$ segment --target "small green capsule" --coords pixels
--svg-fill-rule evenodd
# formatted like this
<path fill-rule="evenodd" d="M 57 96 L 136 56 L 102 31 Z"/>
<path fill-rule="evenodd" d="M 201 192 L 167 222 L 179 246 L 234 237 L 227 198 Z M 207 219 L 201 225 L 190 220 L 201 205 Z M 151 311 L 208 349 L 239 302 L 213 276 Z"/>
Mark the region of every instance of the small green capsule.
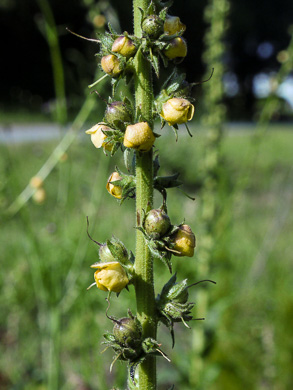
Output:
<path fill-rule="evenodd" d="M 143 20 L 142 25 L 142 29 L 145 34 L 151 38 L 154 39 L 158 38 L 164 31 L 164 22 L 159 16 L 155 15 L 150 15 Z"/>
<path fill-rule="evenodd" d="M 163 210 L 159 209 L 154 209 L 152 210 L 147 213 L 144 223 L 144 227 L 147 233 L 150 237 L 154 239 L 158 239 L 167 233 L 171 226 L 171 222 L 169 217 Z"/>
<path fill-rule="evenodd" d="M 115 101 L 108 105 L 105 112 L 105 121 L 110 124 L 115 125 L 115 121 L 130 122 L 132 122 L 132 115 L 131 111 L 126 105 L 126 104 L 120 101 Z"/>
<path fill-rule="evenodd" d="M 135 349 L 136 349 L 141 345 L 142 333 L 140 328 L 138 325 L 138 321 L 132 318 L 126 317 L 118 320 L 115 324 L 113 329 L 113 333 L 116 339 L 121 346 L 129 347 Z"/>

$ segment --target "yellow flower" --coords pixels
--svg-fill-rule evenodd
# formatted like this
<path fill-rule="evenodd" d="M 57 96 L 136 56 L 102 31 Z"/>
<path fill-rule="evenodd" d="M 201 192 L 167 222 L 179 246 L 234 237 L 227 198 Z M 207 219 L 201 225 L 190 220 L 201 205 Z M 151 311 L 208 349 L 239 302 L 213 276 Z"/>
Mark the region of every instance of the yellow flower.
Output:
<path fill-rule="evenodd" d="M 46 193 L 44 189 L 45 188 L 39 187 L 41 188 L 37 188 L 36 192 L 32 195 L 32 197 L 35 203 L 40 204 L 41 204 L 45 201 L 46 197 Z"/>
<path fill-rule="evenodd" d="M 97 149 L 102 147 L 110 152 L 114 146 L 104 141 L 107 139 L 107 135 L 103 133 L 112 130 L 112 129 L 102 123 L 98 123 L 88 130 L 87 129 L 86 134 L 90 134 L 91 136 L 91 140 L 94 145 Z"/>
<path fill-rule="evenodd" d="M 167 15 L 164 24 L 164 32 L 169 35 L 172 35 L 181 32 L 181 31 L 184 32 L 186 28 L 186 26 L 181 22 L 179 17 L 175 16 Z"/>
<path fill-rule="evenodd" d="M 119 60 L 115 55 L 111 54 L 110 55 L 104 56 L 102 57 L 101 62 L 102 69 L 103 69 L 105 73 L 106 73 L 112 77 L 118 77 L 122 71 L 122 69 L 120 69 L 120 64 Z"/>
<path fill-rule="evenodd" d="M 112 52 L 114 52 L 118 53 L 127 58 L 128 58 L 134 55 L 136 51 L 136 48 L 132 40 L 128 38 L 125 36 L 119 36 L 114 42 L 112 46 Z"/>
<path fill-rule="evenodd" d="M 181 37 L 177 37 L 173 39 L 172 39 L 169 44 L 164 51 L 165 56 L 170 59 L 174 59 L 180 57 L 186 57 L 187 53 L 187 45 L 185 40 Z"/>
<path fill-rule="evenodd" d="M 106 188 L 109 193 L 113 196 L 118 199 L 121 199 L 122 197 L 122 193 L 123 189 L 122 187 L 115 184 L 110 183 L 116 181 L 123 179 L 122 178 L 115 170 L 110 176 L 107 182 Z"/>
<path fill-rule="evenodd" d="M 124 137 L 124 146 L 128 148 L 132 148 L 144 152 L 146 152 L 150 150 L 155 141 L 155 137 L 151 128 L 147 122 L 140 122 L 133 125 L 127 126 Z"/>
<path fill-rule="evenodd" d="M 124 269 L 119 262 L 113 261 L 115 262 L 97 263 L 93 264 L 90 268 L 95 268 L 97 269 L 94 274 L 95 283 L 89 286 L 89 288 L 96 284 L 97 288 L 98 288 L 104 291 L 112 291 L 118 293 L 129 283 L 129 280 L 126 273 Z"/>
<path fill-rule="evenodd" d="M 42 178 L 38 176 L 35 176 L 30 179 L 30 183 L 31 187 L 35 188 L 36 189 L 37 189 L 43 186 L 43 180 Z"/>
<path fill-rule="evenodd" d="M 177 232 L 175 232 L 172 240 L 175 245 L 172 249 L 177 251 L 181 253 L 179 254 L 175 254 L 173 255 L 181 257 L 183 256 L 192 257 L 194 254 L 194 249 L 196 245 L 196 240 L 194 234 L 191 229 L 190 226 L 186 225 L 182 225 L 178 227 L 180 228 Z"/>
<path fill-rule="evenodd" d="M 171 126 L 175 124 L 181 124 L 191 120 L 194 114 L 194 107 L 188 100 L 181 98 L 172 98 L 162 105 L 162 111 L 160 114 L 168 123 Z"/>

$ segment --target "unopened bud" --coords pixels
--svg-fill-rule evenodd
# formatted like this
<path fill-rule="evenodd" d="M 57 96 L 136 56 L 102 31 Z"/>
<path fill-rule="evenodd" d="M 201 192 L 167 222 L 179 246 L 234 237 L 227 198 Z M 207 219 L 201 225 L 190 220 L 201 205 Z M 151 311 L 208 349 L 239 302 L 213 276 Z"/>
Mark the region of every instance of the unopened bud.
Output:
<path fill-rule="evenodd" d="M 154 209 L 150 211 L 149 211 L 145 218 L 144 225 L 146 232 L 150 237 L 154 239 L 158 239 L 167 233 L 171 226 L 171 222 L 169 217 L 163 210 L 159 209 Z"/>
<path fill-rule="evenodd" d="M 133 125 L 127 126 L 125 133 L 123 142 L 125 147 L 135 149 L 140 151 L 145 152 L 149 151 L 153 145 L 155 141 L 155 137 L 151 128 L 147 122 L 140 122 Z"/>
<path fill-rule="evenodd" d="M 132 121 L 132 115 L 131 110 L 126 104 L 121 101 L 115 101 L 109 104 L 108 103 L 105 113 L 105 118 L 106 122 L 111 123 L 109 124 L 115 125 L 115 121 L 130 122 Z"/>
<path fill-rule="evenodd" d="M 119 36 L 114 42 L 112 46 L 112 52 L 118 53 L 127 58 L 128 58 L 134 55 L 136 51 L 136 48 L 132 40 L 129 38 L 125 36 Z"/>
<path fill-rule="evenodd" d="M 164 23 L 162 19 L 157 15 L 150 15 L 144 19 L 142 23 L 142 29 L 145 34 L 151 38 L 154 39 L 158 38 L 164 31 Z"/>
<path fill-rule="evenodd" d="M 170 41 L 170 42 L 167 47 L 163 51 L 166 57 L 170 59 L 181 58 L 186 57 L 187 53 L 187 45 L 185 40 L 181 37 L 177 37 Z"/>
<path fill-rule="evenodd" d="M 179 231 L 175 232 L 172 238 L 172 243 L 173 241 L 174 246 L 171 248 L 180 253 L 173 255 L 181 257 L 183 256 L 192 257 L 194 254 L 194 249 L 196 245 L 196 240 L 194 234 L 191 229 L 190 226 L 186 225 L 181 225 L 178 230 Z"/>
<path fill-rule="evenodd" d="M 116 185 L 118 184 L 113 184 L 110 182 L 118 181 L 122 179 L 118 172 L 114 171 L 110 176 L 107 182 L 106 188 L 109 193 L 113 196 L 118 199 L 121 199 L 123 190 L 121 186 Z"/>
<path fill-rule="evenodd" d="M 193 118 L 194 112 L 194 107 L 187 99 L 179 98 L 172 98 L 162 105 L 162 111 L 160 114 L 168 123 L 171 126 L 175 124 L 181 124 L 185 123 Z"/>
<path fill-rule="evenodd" d="M 164 24 L 164 32 L 169 35 L 172 35 L 178 33 L 183 32 L 186 30 L 186 26 L 181 22 L 179 17 L 175 16 L 167 15 Z"/>
<path fill-rule="evenodd" d="M 101 62 L 102 70 L 103 68 L 104 72 L 114 78 L 118 77 L 122 71 L 122 69 L 120 69 L 120 64 L 119 60 L 115 55 L 111 54 L 110 55 L 104 56 L 102 57 Z"/>

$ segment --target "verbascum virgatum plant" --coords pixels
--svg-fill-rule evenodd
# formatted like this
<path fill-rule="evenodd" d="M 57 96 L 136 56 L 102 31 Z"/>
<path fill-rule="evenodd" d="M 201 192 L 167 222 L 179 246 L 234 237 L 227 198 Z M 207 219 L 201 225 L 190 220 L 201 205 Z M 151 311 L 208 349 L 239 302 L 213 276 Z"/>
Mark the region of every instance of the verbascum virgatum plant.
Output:
<path fill-rule="evenodd" d="M 177 174 L 168 177 L 158 175 L 159 168 L 158 155 L 154 156 L 153 151 L 158 135 L 154 130 L 154 121 L 160 118 L 162 128 L 166 123 L 173 128 L 177 141 L 179 124 L 185 124 L 193 118 L 194 108 L 191 90 L 196 83 L 187 83 L 185 76 L 176 67 L 187 55 L 187 42 L 182 36 L 186 28 L 179 18 L 170 14 L 171 1 L 164 2 L 157 0 L 133 0 L 134 33 L 117 33 L 109 23 L 106 34 L 98 34 L 99 53 L 97 54 L 99 65 L 112 84 L 112 95 L 108 99 L 104 117 L 98 119 L 92 128 L 86 131 L 96 148 L 102 148 L 112 156 L 119 151 L 124 154 L 126 173 L 116 166 L 106 185 L 108 192 L 121 203 L 128 198 L 136 199 L 136 250 L 134 255 L 115 237 L 103 244 L 98 242 L 100 262 L 94 263 L 91 267 L 95 269 L 93 286 L 108 293 L 109 304 L 112 293 L 121 294 L 123 290 L 134 286 L 136 296 L 137 312 L 134 316 L 128 309 L 128 317 L 118 318 L 108 315 L 108 308 L 105 315 L 114 323 L 113 332 L 104 334 L 106 348 L 113 348 L 114 357 L 111 367 L 118 360 L 126 362 L 129 368 L 129 389 L 152 390 L 157 389 L 156 364 L 156 357 L 160 356 L 169 360 L 157 338 L 157 327 L 160 322 L 170 329 L 174 347 L 174 322 L 181 322 L 188 327 L 187 323 L 193 319 L 191 311 L 195 303 L 188 302 L 188 289 L 196 283 L 188 285 L 186 280 L 176 283 L 176 273 L 166 283 L 156 299 L 154 288 L 154 261 L 161 259 L 172 275 L 173 271 L 172 256 L 176 258 L 189 257 L 188 262 L 193 257 L 196 245 L 196 238 L 190 226 L 184 222 L 173 225 L 168 215 L 166 196 L 168 188 L 181 186 Z M 134 81 L 134 97 L 132 101 L 125 97 L 121 100 L 116 100 L 115 95 L 116 88 L 120 80 L 124 80 L 128 83 Z M 159 78 L 161 65 L 171 70 L 170 75 L 164 83 L 158 95 L 154 98 L 152 82 L 153 75 Z M 162 194 L 162 207 L 155 209 L 153 205 L 153 192 L 155 188 Z M 99 80 L 90 86 L 97 85 Z"/>

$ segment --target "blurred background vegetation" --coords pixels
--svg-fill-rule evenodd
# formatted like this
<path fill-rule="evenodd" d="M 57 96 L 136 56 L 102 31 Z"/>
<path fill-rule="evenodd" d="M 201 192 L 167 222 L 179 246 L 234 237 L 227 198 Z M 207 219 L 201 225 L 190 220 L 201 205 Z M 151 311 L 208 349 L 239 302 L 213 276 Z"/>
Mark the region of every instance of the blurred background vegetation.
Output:
<path fill-rule="evenodd" d="M 184 192 L 196 198 L 194 202 L 178 190 L 169 190 L 168 210 L 173 223 L 180 223 L 184 217 L 197 236 L 198 249 L 193 259 L 174 259 L 173 265 L 179 279 L 188 278 L 191 283 L 203 278 L 215 279 L 218 285 L 199 285 L 190 291 L 191 300 L 196 302 L 195 317 L 207 317 L 205 321 L 191 323 L 192 331 L 179 324 L 176 328 L 176 344 L 172 351 L 170 336 L 162 326 L 159 330 L 159 339 L 172 364 L 159 359 L 159 390 L 167 389 L 174 383 L 175 389 L 236 390 L 290 390 L 293 385 L 293 290 L 292 248 L 293 160 L 292 150 L 293 64 L 292 30 L 293 2 L 288 0 L 265 1 L 216 0 L 180 2 L 175 0 L 171 11 L 185 23 L 189 54 L 181 66 L 190 81 L 204 81 L 215 68 L 212 80 L 195 88 L 196 114 L 191 126 L 192 140 L 182 128 L 177 145 L 171 129 L 155 130 L 163 135 L 155 142 L 160 154 L 162 175 L 180 172 Z M 93 147 L 83 132 L 102 118 L 105 104 L 89 93 L 88 86 L 100 76 L 94 55 L 97 50 L 96 44 L 82 40 L 67 32 L 66 27 L 83 36 L 94 38 L 97 31 L 103 31 L 108 20 L 118 30 L 131 32 L 132 10 L 130 1 L 82 0 L 63 1 L 47 0 L 0 0 L 0 26 L 2 38 L 2 74 L 0 94 L 0 187 L 1 247 L 0 388 L 23 390 L 106 390 L 115 386 L 125 390 L 125 367 L 117 363 L 110 375 L 111 350 L 102 354 L 102 334 L 113 327 L 105 315 L 106 304 L 104 292 L 86 288 L 94 279 L 89 265 L 98 260 L 97 248 L 86 235 L 86 216 L 90 216 L 90 234 L 101 243 L 114 234 L 134 252 L 134 203 L 128 200 L 121 207 L 105 192 L 105 183 L 117 163 L 122 168 L 122 158 L 118 155 L 111 159 Z M 118 300 L 113 296 L 110 315 L 125 316 L 127 307 L 135 311 L 134 293 L 131 287 L 129 293 L 124 290 Z M 155 263 L 157 293 L 169 276 L 163 265 Z M 111 93 L 108 80 L 96 87 L 105 99 Z M 116 97 L 132 92 L 121 84 Z M 155 207 L 160 206 L 161 198 L 156 194 Z M 162 79 L 168 73 L 162 69 Z"/>

